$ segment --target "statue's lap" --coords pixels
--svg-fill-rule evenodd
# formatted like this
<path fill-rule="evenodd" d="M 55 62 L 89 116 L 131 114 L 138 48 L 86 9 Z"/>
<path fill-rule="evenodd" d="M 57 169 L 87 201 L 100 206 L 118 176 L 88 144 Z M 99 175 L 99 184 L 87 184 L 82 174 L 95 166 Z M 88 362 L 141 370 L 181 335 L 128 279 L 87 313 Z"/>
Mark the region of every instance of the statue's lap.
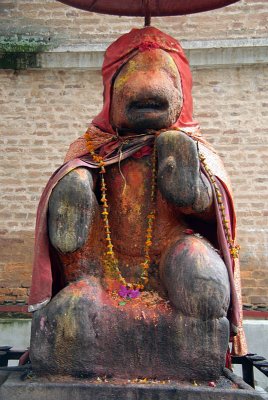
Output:
<path fill-rule="evenodd" d="M 204 321 L 193 317 L 187 317 L 174 310 L 166 300 L 156 295 L 145 293 L 139 298 L 125 301 L 117 296 L 104 290 L 99 280 L 93 277 L 88 277 L 68 286 L 55 296 L 46 308 L 35 312 L 33 319 L 31 346 L 31 357 L 33 366 L 36 370 L 54 373 L 78 375 L 102 375 L 122 377 L 143 377 L 163 379 L 171 378 L 184 379 L 205 379 L 219 376 L 221 372 L 225 350 L 227 345 L 229 325 L 227 318 L 208 320 Z"/>

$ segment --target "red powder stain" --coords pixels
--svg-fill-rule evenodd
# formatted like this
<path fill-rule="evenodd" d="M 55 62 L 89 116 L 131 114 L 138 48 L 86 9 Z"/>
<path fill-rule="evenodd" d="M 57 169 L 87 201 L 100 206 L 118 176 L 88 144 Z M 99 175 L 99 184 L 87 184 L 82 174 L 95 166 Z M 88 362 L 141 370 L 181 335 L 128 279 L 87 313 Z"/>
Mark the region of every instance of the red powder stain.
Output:
<path fill-rule="evenodd" d="M 194 231 L 191 229 L 185 229 L 183 232 L 186 234 L 190 235 L 194 234 Z"/>
<path fill-rule="evenodd" d="M 140 52 L 143 52 L 148 50 L 157 49 L 160 47 L 158 43 L 146 41 L 144 41 L 144 42 L 140 44 L 139 49 Z"/>

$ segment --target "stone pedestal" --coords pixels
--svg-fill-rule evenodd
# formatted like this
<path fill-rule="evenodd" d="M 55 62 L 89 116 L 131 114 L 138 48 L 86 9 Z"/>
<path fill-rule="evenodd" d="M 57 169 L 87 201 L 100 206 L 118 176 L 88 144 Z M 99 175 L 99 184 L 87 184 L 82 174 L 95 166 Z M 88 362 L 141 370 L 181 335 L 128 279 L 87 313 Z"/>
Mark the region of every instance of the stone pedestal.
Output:
<path fill-rule="evenodd" d="M 230 389 L 211 388 L 203 386 L 193 386 L 176 383 L 152 383 L 148 384 L 134 383 L 111 383 L 107 382 L 91 383 L 86 380 L 73 380 L 70 378 L 58 378 L 58 381 L 52 381 L 47 378 L 30 378 L 22 380 L 21 376 L 21 372 L 14 372 L 6 375 L 0 388 L 0 400 L 71 400 L 108 400 L 112 399 L 121 400 L 219 400 L 240 400 L 266 399 L 263 395 L 259 394 L 254 390 L 240 389 L 228 388 Z"/>
<path fill-rule="evenodd" d="M 144 302 L 135 301 L 125 302 L 115 300 L 92 281 L 80 281 L 65 288 L 44 308 L 33 314 L 30 356 L 34 371 L 55 374 L 70 375 L 78 377 L 104 376 L 117 378 L 130 379 L 135 378 L 184 380 L 188 381 L 199 380 L 207 381 L 216 379 L 221 375 L 225 360 L 225 355 L 228 343 L 229 325 L 227 318 L 204 320 L 182 315 L 165 303 L 149 306 Z"/>

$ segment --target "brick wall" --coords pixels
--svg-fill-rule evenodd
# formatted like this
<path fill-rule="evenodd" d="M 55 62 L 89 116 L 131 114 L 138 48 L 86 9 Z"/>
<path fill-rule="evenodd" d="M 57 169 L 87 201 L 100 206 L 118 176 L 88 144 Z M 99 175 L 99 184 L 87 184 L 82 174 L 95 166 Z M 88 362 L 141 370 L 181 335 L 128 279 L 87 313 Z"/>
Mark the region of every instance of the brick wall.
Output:
<path fill-rule="evenodd" d="M 90 13 L 66 6 L 54 0 L 1 0 L 0 8 L 1 16 L 1 30 L 11 36 L 15 34 L 24 34 L 50 38 L 52 43 L 79 43 L 92 42 L 96 43 L 111 42 L 121 34 L 127 32 L 130 28 L 143 26 L 143 18 L 120 17 Z M 267 37 L 267 23 L 268 9 L 266 0 L 242 0 L 237 3 L 222 9 L 214 10 L 208 13 L 202 13 L 185 16 L 162 18 L 158 17 L 152 19 L 152 24 L 167 32 L 180 40 L 215 39 L 254 37 L 253 38 Z"/>
<path fill-rule="evenodd" d="M 35 213 L 40 194 L 49 176 L 62 161 L 69 143 L 84 132 L 91 119 L 101 109 L 102 97 L 101 75 L 99 71 L 73 70 L 60 71 L 42 70 L 10 71 L 0 69 L 0 128 L 1 164 L 0 185 L 1 189 L 0 212 L 0 301 L 26 300 L 30 283 Z M 254 304 L 268 303 L 268 270 L 267 227 L 268 211 L 266 201 L 268 194 L 267 155 L 268 97 L 268 66 L 252 65 L 242 67 L 214 69 L 197 69 L 193 71 L 195 110 L 195 117 L 201 124 L 204 134 L 220 153 L 231 176 L 238 214 L 238 240 L 242 248 L 241 255 L 244 302 Z M 55 1 L 42 0 L 2 0 L 0 7 L 1 17 L 0 36 L 19 34 L 50 38 L 52 45 L 89 42 L 102 43 L 110 41 L 129 30 L 129 26 L 142 26 L 142 18 L 131 19 L 91 14 L 70 8 Z M 266 31 L 268 11 L 267 2 L 263 1 L 243 1 L 221 10 L 189 16 L 152 19 L 154 25 L 179 38 L 186 40 L 267 37 Z"/>

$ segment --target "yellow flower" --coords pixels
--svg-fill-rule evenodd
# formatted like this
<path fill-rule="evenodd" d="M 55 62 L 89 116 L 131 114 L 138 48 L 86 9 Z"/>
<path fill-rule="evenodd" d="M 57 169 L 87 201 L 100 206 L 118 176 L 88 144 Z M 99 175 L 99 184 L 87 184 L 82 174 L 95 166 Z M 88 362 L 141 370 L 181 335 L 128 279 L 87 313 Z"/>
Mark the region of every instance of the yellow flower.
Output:
<path fill-rule="evenodd" d="M 238 258 L 239 254 L 240 247 L 241 246 L 237 245 L 230 248 L 230 254 L 231 254 L 233 258 Z"/>

